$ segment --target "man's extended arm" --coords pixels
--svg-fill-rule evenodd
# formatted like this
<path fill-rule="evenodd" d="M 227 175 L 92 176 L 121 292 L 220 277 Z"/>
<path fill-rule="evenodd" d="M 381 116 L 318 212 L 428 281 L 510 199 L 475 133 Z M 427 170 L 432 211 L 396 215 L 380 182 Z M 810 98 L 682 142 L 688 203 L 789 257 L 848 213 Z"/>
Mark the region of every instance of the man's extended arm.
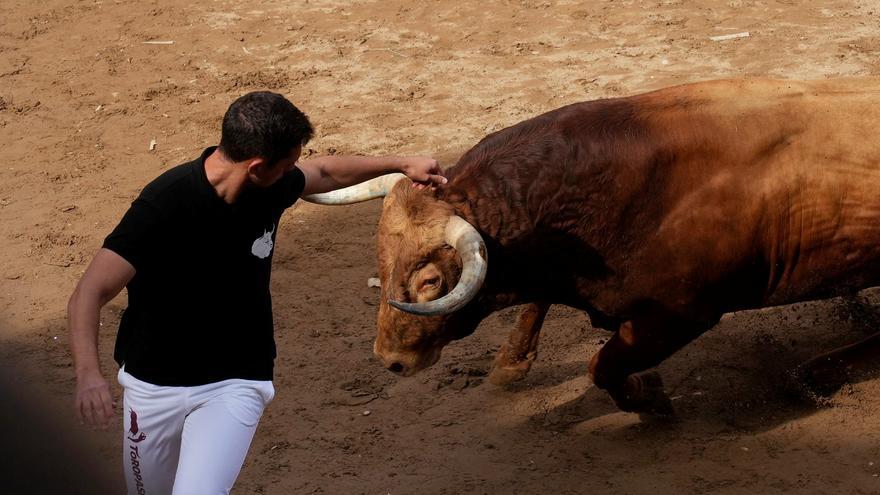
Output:
<path fill-rule="evenodd" d="M 297 165 L 306 177 L 303 196 L 330 191 L 359 183 L 387 173 L 401 172 L 408 176 L 419 187 L 432 187 L 439 184 L 445 183 L 446 179 L 442 176 L 438 162 L 433 158 L 421 156 L 397 157 L 398 156 L 380 157 L 346 156 L 324 156 L 301 161 Z"/>
<path fill-rule="evenodd" d="M 69 340 L 74 361 L 77 383 L 75 408 L 81 420 L 94 427 L 106 428 L 113 413 L 113 402 L 109 387 L 101 372 L 98 354 L 98 331 L 101 308 L 121 291 L 135 274 L 135 269 L 128 261 L 109 249 L 101 248 L 84 273 L 68 303 Z"/>

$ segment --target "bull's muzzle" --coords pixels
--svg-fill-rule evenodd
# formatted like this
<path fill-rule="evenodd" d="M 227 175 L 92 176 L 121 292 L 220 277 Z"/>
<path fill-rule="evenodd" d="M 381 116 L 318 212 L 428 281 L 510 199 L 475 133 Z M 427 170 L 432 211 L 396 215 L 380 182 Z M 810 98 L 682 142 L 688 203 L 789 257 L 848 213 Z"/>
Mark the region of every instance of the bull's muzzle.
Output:
<path fill-rule="evenodd" d="M 427 352 L 422 354 L 394 352 L 384 352 L 379 349 L 377 344 L 374 344 L 374 353 L 386 369 L 400 376 L 411 376 L 432 365 L 438 361 L 441 353 L 441 348 L 432 349 Z"/>

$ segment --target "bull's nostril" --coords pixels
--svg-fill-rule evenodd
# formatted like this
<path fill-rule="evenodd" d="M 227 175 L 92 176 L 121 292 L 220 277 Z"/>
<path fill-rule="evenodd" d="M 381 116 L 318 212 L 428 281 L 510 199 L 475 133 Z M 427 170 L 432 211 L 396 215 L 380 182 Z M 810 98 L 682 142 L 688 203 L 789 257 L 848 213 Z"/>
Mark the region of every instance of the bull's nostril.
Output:
<path fill-rule="evenodd" d="M 403 372 L 404 368 L 402 364 L 398 362 L 393 362 L 388 368 L 391 372 L 399 374 Z"/>

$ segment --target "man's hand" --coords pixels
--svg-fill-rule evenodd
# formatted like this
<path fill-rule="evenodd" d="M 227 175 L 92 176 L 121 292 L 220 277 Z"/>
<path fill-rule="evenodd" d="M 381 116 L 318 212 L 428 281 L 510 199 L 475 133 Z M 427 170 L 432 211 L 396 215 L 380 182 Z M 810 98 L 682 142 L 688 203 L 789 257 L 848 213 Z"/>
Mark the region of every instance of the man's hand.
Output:
<path fill-rule="evenodd" d="M 430 188 L 431 190 L 435 189 L 437 185 L 445 184 L 448 180 L 441 175 L 442 172 L 436 159 L 424 156 L 411 156 L 409 157 L 402 157 L 402 162 L 401 171 L 409 178 L 413 181 L 413 187 L 420 189 Z"/>
<path fill-rule="evenodd" d="M 402 172 L 413 181 L 413 186 L 420 189 L 433 188 L 448 181 L 442 176 L 438 162 L 432 158 L 424 156 L 385 156 L 381 157 L 337 156 L 311 158 L 297 163 L 297 167 L 302 171 L 305 177 L 305 185 L 301 197 L 348 187 L 389 173 Z"/>
<path fill-rule="evenodd" d="M 75 405 L 80 421 L 94 428 L 107 429 L 114 413 L 114 404 L 108 383 L 99 372 L 92 372 L 77 378 L 76 397 Z"/>

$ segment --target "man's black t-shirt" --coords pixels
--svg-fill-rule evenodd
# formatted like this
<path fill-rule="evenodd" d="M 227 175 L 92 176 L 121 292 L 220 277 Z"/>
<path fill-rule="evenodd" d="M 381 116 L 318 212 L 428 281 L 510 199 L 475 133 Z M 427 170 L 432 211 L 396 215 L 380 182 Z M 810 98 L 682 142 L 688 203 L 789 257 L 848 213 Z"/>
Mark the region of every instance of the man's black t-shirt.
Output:
<path fill-rule="evenodd" d="M 219 197 L 207 178 L 203 162 L 216 148 L 207 148 L 199 159 L 172 168 L 147 185 L 115 229 L 105 240 L 104 247 L 117 253 L 133 265 L 137 272 L 128 285 L 129 305 L 122 317 L 114 354 L 115 360 L 136 378 L 158 385 L 193 386 L 233 378 L 271 381 L 275 351 L 272 310 L 269 287 L 271 263 L 278 222 L 284 210 L 293 204 L 303 191 L 305 179 L 298 167 L 270 187 L 248 189 L 231 205 Z"/>

